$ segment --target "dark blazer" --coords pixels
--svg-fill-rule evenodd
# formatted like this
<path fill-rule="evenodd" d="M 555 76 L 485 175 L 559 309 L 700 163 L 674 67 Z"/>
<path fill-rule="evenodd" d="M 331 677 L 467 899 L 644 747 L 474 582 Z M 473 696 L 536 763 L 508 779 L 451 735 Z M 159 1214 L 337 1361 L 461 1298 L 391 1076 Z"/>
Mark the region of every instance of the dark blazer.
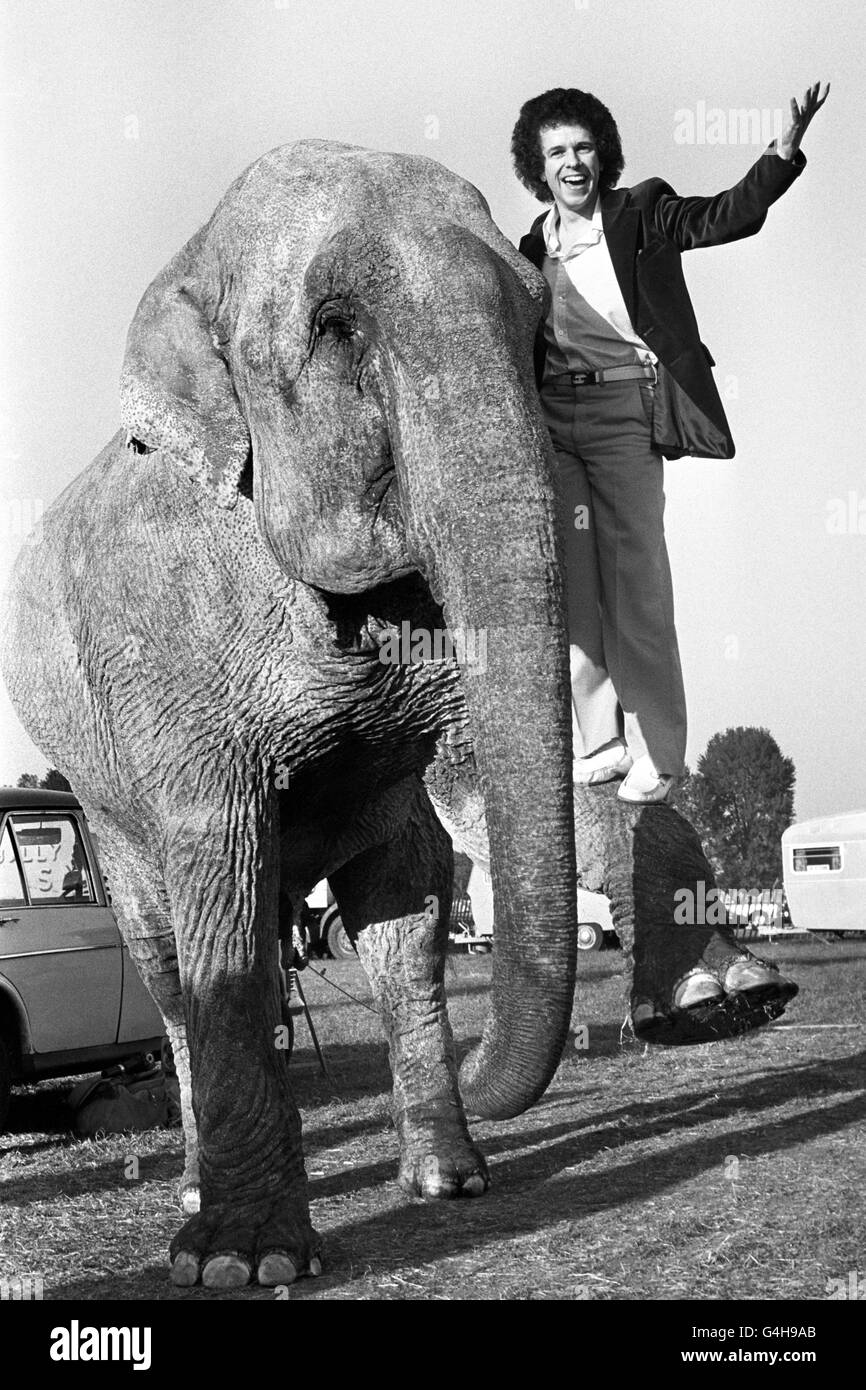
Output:
<path fill-rule="evenodd" d="M 602 222 L 614 270 L 634 328 L 659 359 L 659 381 L 655 395 L 653 441 L 668 459 L 690 455 L 729 458 L 735 454 L 729 426 L 711 371 L 713 360 L 702 341 L 681 267 L 681 252 L 698 247 L 721 244 L 755 234 L 763 225 L 768 209 L 786 190 L 805 168 L 805 158 L 799 150 L 791 161 L 782 160 L 770 146 L 735 187 L 712 197 L 680 197 L 662 180 L 654 177 L 631 188 L 613 189 L 602 198 Z M 544 210 L 520 242 L 519 250 L 541 270 L 545 249 L 541 227 L 548 210 Z M 536 336 L 535 365 L 537 384 L 541 385 L 546 349 L 542 323 Z"/>

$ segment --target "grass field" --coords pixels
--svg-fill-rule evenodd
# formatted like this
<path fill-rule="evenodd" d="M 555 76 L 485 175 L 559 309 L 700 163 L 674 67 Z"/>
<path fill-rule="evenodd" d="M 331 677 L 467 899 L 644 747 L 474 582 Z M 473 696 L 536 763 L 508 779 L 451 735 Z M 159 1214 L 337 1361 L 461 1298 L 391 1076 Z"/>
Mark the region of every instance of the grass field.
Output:
<path fill-rule="evenodd" d="M 409 1199 L 396 1187 L 396 1143 L 389 1119 L 389 1070 L 376 1014 L 337 991 L 335 985 L 370 1004 L 366 977 L 355 962 L 318 962 L 301 977 L 337 1090 L 321 1075 L 301 1019 L 292 1069 L 302 1111 L 314 1222 L 326 1240 L 324 1276 L 292 1286 L 294 1299 L 537 1299 L 542 1300 L 827 1299 L 828 1281 L 866 1274 L 866 1148 L 863 1123 L 866 1112 L 866 943 L 805 941 L 762 949 L 801 984 L 801 995 L 781 1022 L 741 1040 L 677 1050 L 648 1049 L 620 1033 L 625 1007 L 621 953 L 582 954 L 573 1028 L 588 1028 L 588 1050 L 569 1043 L 554 1083 L 539 1105 L 513 1122 L 472 1126 L 491 1166 L 492 1191 L 482 1200 L 427 1204 Z M 256 1288 L 229 1294 L 173 1289 L 167 1278 L 167 1245 L 182 1220 L 174 1202 L 182 1142 L 177 1130 L 85 1142 L 69 1137 L 63 1099 L 71 1082 L 49 1082 L 15 1094 L 7 1133 L 0 1137 L 0 1275 L 43 1274 L 45 1299 L 271 1299 L 273 1292 Z M 478 1036 L 485 1016 L 491 958 L 454 956 L 447 967 L 451 1015 L 461 1051 Z M 124 1177 L 130 1155 L 139 1158 L 137 1181 Z"/>

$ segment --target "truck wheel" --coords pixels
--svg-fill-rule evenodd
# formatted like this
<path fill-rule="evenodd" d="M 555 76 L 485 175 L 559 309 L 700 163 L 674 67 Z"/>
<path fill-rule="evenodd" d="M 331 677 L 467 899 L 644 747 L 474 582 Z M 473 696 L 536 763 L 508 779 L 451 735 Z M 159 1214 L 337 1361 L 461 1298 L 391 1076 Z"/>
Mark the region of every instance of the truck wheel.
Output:
<path fill-rule="evenodd" d="M 357 953 L 354 945 L 345 928 L 336 905 L 332 905 L 325 913 L 322 921 L 321 932 L 331 956 L 335 959 L 357 959 Z"/>
<path fill-rule="evenodd" d="M 11 1093 L 11 1067 L 8 1050 L 5 1041 L 0 1036 L 0 1133 L 4 1131 L 8 1112 Z"/>
<path fill-rule="evenodd" d="M 601 949 L 604 943 L 604 932 L 597 923 L 585 922 L 578 924 L 577 941 L 578 949 L 586 951 Z"/>

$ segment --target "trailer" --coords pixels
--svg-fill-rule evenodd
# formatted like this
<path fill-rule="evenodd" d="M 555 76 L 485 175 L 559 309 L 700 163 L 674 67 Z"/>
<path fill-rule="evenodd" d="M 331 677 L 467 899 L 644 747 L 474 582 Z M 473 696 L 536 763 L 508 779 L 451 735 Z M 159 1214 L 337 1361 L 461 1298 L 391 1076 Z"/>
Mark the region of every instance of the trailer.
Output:
<path fill-rule="evenodd" d="M 797 927 L 805 930 L 838 934 L 860 933 L 866 930 L 866 809 L 802 822 L 788 827 L 782 834 L 783 868 L 785 891 L 791 917 Z"/>

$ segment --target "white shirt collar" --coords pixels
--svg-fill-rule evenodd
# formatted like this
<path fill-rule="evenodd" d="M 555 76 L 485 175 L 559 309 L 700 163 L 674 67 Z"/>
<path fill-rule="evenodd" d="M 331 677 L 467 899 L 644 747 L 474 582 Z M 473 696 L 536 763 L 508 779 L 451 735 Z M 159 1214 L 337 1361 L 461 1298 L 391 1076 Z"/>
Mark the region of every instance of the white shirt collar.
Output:
<path fill-rule="evenodd" d="M 566 259 L 570 258 L 599 243 L 604 235 L 600 195 L 597 195 L 592 219 L 579 240 L 570 244 Z M 541 225 L 548 256 L 561 259 L 560 222 L 559 210 L 555 202 Z"/>

